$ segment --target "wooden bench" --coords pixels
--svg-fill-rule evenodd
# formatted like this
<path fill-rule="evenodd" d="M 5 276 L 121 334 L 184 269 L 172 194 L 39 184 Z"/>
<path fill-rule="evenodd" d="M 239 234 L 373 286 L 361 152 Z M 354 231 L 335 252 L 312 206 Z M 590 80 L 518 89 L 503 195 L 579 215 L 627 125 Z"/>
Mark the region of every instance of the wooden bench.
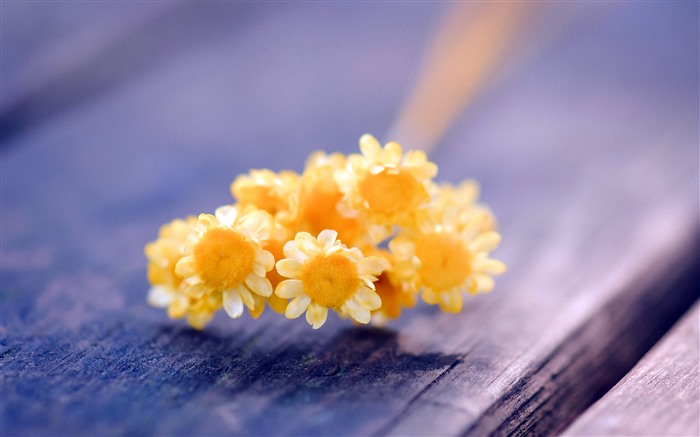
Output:
<path fill-rule="evenodd" d="M 227 186 L 237 174 L 263 167 L 300 170 L 312 150 L 355 152 L 358 136 L 369 131 L 382 139 L 413 80 L 440 3 L 301 4 L 2 2 L 2 122 L 1 435 L 310 435 L 661 434 L 698 435 L 698 310 L 689 310 L 698 297 L 698 3 L 639 3 L 553 4 L 543 15 L 558 33 L 534 58 L 495 81 L 459 119 L 430 157 L 440 166 L 439 179 L 455 182 L 468 177 L 481 181 L 484 201 L 495 210 L 504 239 L 496 255 L 510 266 L 492 293 L 467 300 L 463 313 L 451 316 L 421 305 L 385 328 L 357 327 L 333 317 L 320 331 L 311 331 L 303 320 L 289 321 L 268 311 L 257 321 L 221 317 L 200 333 L 146 305 L 144 244 L 155 238 L 159 225 L 174 218 L 209 211 L 231 201 Z M 573 14 L 578 18 L 557 29 L 558 18 Z"/>

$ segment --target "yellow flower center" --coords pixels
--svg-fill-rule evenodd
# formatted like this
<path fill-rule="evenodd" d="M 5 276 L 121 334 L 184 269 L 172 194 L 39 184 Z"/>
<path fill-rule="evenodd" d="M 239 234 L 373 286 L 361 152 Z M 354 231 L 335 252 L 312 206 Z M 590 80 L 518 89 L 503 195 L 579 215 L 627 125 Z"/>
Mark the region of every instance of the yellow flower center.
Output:
<path fill-rule="evenodd" d="M 433 290 L 447 290 L 457 286 L 464 282 L 471 270 L 471 255 L 467 249 L 458 237 L 445 233 L 433 233 L 419 236 L 416 241 L 416 255 L 422 263 L 419 273 L 422 283 Z"/>
<path fill-rule="evenodd" d="M 266 186 L 255 185 L 237 189 L 236 196 L 239 200 L 239 204 L 242 208 L 251 204 L 273 215 L 286 209 L 286 205 L 285 200 L 278 195 L 272 188 Z"/>
<path fill-rule="evenodd" d="M 369 174 L 363 178 L 359 185 L 359 190 L 361 195 L 368 203 L 370 208 L 374 211 L 388 215 L 403 211 L 409 211 L 414 209 L 429 199 L 429 197 L 423 185 L 411 174 L 405 171 L 400 171 L 396 173 L 389 173 L 386 169 L 378 174 Z"/>
<path fill-rule="evenodd" d="M 305 221 L 305 229 L 312 234 L 316 235 L 324 229 L 335 229 L 338 233 L 338 239 L 347 244 L 351 245 L 357 241 L 361 237 L 365 230 L 357 219 L 342 217 L 337 210 L 337 205 L 341 200 L 343 195 L 337 188 L 331 179 L 330 187 L 319 184 L 304 190 L 302 200 L 303 214 Z"/>
<path fill-rule="evenodd" d="M 304 266 L 301 277 L 305 293 L 316 303 L 327 308 L 338 308 L 357 291 L 359 284 L 359 279 L 356 265 L 344 256 L 337 254 L 325 255 L 321 254 L 309 259 Z"/>
<path fill-rule="evenodd" d="M 216 228 L 208 231 L 195 246 L 193 251 L 195 268 L 203 280 L 215 289 L 221 291 L 235 287 L 242 283 L 252 271 L 256 253 L 255 247 L 240 233 L 231 229 Z"/>

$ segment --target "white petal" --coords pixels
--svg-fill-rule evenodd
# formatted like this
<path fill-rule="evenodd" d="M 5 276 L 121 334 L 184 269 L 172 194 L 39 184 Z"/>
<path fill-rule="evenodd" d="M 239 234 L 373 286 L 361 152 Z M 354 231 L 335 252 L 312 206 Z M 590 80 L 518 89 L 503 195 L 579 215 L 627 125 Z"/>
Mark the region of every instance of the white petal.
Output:
<path fill-rule="evenodd" d="M 287 307 L 285 312 L 285 316 L 289 319 L 294 319 L 299 317 L 310 306 L 311 300 L 307 295 L 303 295 L 297 297 L 290 301 Z"/>
<path fill-rule="evenodd" d="M 223 292 L 223 307 L 227 314 L 232 318 L 238 318 L 242 315 L 243 311 L 243 303 L 240 294 L 235 290 L 227 290 Z"/>
<path fill-rule="evenodd" d="M 302 270 L 303 265 L 300 263 L 292 259 L 286 258 L 278 261 L 276 265 L 277 271 L 281 276 L 288 278 L 298 278 L 301 276 Z"/>
<path fill-rule="evenodd" d="M 241 217 L 238 222 L 238 229 L 247 237 L 260 241 L 265 241 L 269 240 L 270 234 L 269 230 L 270 228 L 270 215 L 264 211 L 260 210 L 251 212 Z"/>
<path fill-rule="evenodd" d="M 245 286 L 241 285 L 237 287 L 236 288 L 236 289 L 240 295 L 243 302 L 246 307 L 250 310 L 252 310 L 255 306 L 255 304 L 253 296 L 249 290 L 245 287 Z"/>
<path fill-rule="evenodd" d="M 373 276 L 367 275 L 363 276 L 361 276 L 360 279 L 362 281 L 363 285 L 364 286 L 372 290 L 376 290 L 376 287 L 374 283 L 374 282 L 378 279 Z"/>
<path fill-rule="evenodd" d="M 355 154 L 350 154 L 347 159 L 346 168 L 349 172 L 351 174 L 355 176 L 361 174 L 366 170 L 367 164 L 365 157 L 361 155 Z"/>
<path fill-rule="evenodd" d="M 216 209 L 215 215 L 219 222 L 227 226 L 232 226 L 235 222 L 237 215 L 237 211 L 236 207 L 229 205 L 225 205 L 227 206 L 222 206 Z"/>
<path fill-rule="evenodd" d="M 288 299 L 297 297 L 303 294 L 303 285 L 301 281 L 297 279 L 292 279 L 288 280 L 284 280 L 279 283 L 276 288 L 275 293 L 279 297 Z"/>
<path fill-rule="evenodd" d="M 351 190 L 354 185 L 356 181 L 355 175 L 351 171 L 343 170 L 337 170 L 334 175 L 334 180 L 338 186 L 341 192 L 347 192 Z"/>
<path fill-rule="evenodd" d="M 369 237 L 373 244 L 377 245 L 383 241 L 387 238 L 393 233 L 393 229 L 391 225 L 386 225 L 368 224 L 366 230 Z"/>
<path fill-rule="evenodd" d="M 256 294 L 253 294 L 254 304 L 254 308 L 249 308 L 250 314 L 253 319 L 257 319 L 264 312 L 265 306 L 265 298 Z"/>
<path fill-rule="evenodd" d="M 401 238 L 395 238 L 389 242 L 389 248 L 391 252 L 396 255 L 400 258 L 412 258 L 415 253 L 415 244 L 408 240 Z"/>
<path fill-rule="evenodd" d="M 254 263 L 253 266 L 253 273 L 258 276 L 266 276 L 267 272 L 263 266 L 257 263 Z"/>
<path fill-rule="evenodd" d="M 502 274 L 506 271 L 506 267 L 504 263 L 498 260 L 494 259 L 490 259 L 476 259 L 473 263 L 473 267 L 475 271 L 482 272 L 494 275 Z"/>
<path fill-rule="evenodd" d="M 175 269 L 175 273 L 182 278 L 190 277 L 196 274 L 195 264 L 193 256 L 185 256 L 180 258 L 176 264 Z"/>
<path fill-rule="evenodd" d="M 266 250 L 258 250 L 256 254 L 255 263 L 256 264 L 264 268 L 265 272 L 270 271 L 274 268 L 275 262 L 274 255 L 273 257 L 272 253 Z"/>
<path fill-rule="evenodd" d="M 286 258 L 289 258 L 303 264 L 306 260 L 309 257 L 297 247 L 297 242 L 293 240 L 286 243 L 283 248 L 283 252 Z"/>
<path fill-rule="evenodd" d="M 322 306 L 315 303 L 311 303 L 308 308 L 306 315 L 306 319 L 309 324 L 312 325 L 313 329 L 318 329 L 325 323 L 327 319 L 328 309 Z"/>
<path fill-rule="evenodd" d="M 473 238 L 483 230 L 484 225 L 488 219 L 488 214 L 484 212 L 472 212 L 465 218 L 461 218 L 464 222 L 462 226 L 463 228 L 461 234 L 464 239 L 468 240 Z"/>
<path fill-rule="evenodd" d="M 355 300 L 364 307 L 369 310 L 375 310 L 381 307 L 382 303 L 380 296 L 374 291 L 365 287 L 360 286 L 354 296 Z"/>
<path fill-rule="evenodd" d="M 316 255 L 319 251 L 319 245 L 317 239 L 307 232 L 298 232 L 293 240 L 296 242 L 296 246 L 300 251 L 309 256 Z"/>
<path fill-rule="evenodd" d="M 471 245 L 471 249 L 475 252 L 489 252 L 497 248 L 500 242 L 501 238 L 497 232 L 493 231 L 488 231 L 481 234 L 475 238 Z"/>
<path fill-rule="evenodd" d="M 199 214 L 196 226 L 198 231 L 205 232 L 211 228 L 219 225 L 218 219 L 214 216 L 210 214 Z"/>
<path fill-rule="evenodd" d="M 324 252 L 328 250 L 335 242 L 337 238 L 338 234 L 335 230 L 326 229 L 321 231 L 318 235 L 317 240 L 321 248 Z"/>
<path fill-rule="evenodd" d="M 353 319 L 362 324 L 367 324 L 371 318 L 371 314 L 369 310 L 368 310 L 352 299 L 349 299 L 344 305 L 345 310 L 348 312 Z"/>
<path fill-rule="evenodd" d="M 211 289 L 208 285 L 202 282 L 194 282 L 196 283 L 188 284 L 184 289 L 184 293 L 191 297 L 199 298 L 208 293 Z"/>
<path fill-rule="evenodd" d="M 366 275 L 379 276 L 383 271 L 389 267 L 389 263 L 387 259 L 383 257 L 379 256 L 370 256 L 363 259 L 358 262 L 358 271 L 360 275 Z"/>
<path fill-rule="evenodd" d="M 474 274 L 473 277 L 476 282 L 477 288 L 479 291 L 486 292 L 491 291 L 494 287 L 494 280 L 490 276 L 483 274 Z"/>
<path fill-rule="evenodd" d="M 427 155 L 422 151 L 415 150 L 407 151 L 404 157 L 404 164 L 411 166 L 420 166 L 424 165 L 427 161 Z"/>
<path fill-rule="evenodd" d="M 251 291 L 255 293 L 265 297 L 269 297 L 272 293 L 272 286 L 268 278 L 256 275 L 253 273 L 246 278 L 245 283 Z"/>
<path fill-rule="evenodd" d="M 384 151 L 384 155 L 385 163 L 395 166 L 399 165 L 400 162 L 403 155 L 402 147 L 398 143 L 394 142 L 390 142 L 385 145 Z"/>
<path fill-rule="evenodd" d="M 360 149 L 363 155 L 371 162 L 375 162 L 379 160 L 382 150 L 382 149 L 380 144 L 373 135 L 365 134 L 360 138 L 359 143 Z"/>
<path fill-rule="evenodd" d="M 154 286 L 149 289 L 147 299 L 148 303 L 153 306 L 159 308 L 165 308 L 169 306 L 174 300 L 176 295 L 175 291 L 169 288 L 160 286 Z"/>

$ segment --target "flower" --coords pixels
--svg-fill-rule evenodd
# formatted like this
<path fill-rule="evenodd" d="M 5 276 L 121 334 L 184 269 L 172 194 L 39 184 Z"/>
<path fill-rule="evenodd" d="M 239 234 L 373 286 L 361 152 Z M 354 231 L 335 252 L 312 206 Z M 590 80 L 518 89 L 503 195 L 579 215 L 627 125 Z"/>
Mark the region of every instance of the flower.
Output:
<path fill-rule="evenodd" d="M 276 173 L 267 169 L 254 169 L 247 174 L 238 176 L 231 185 L 231 194 L 236 199 L 238 208 L 245 209 L 252 205 L 273 215 L 279 221 L 289 225 L 294 221 L 298 212 L 298 201 L 299 175 L 292 171 L 283 171 Z"/>
<path fill-rule="evenodd" d="M 500 261 L 489 258 L 489 252 L 495 249 L 500 241 L 500 235 L 495 230 L 484 230 L 484 223 L 488 218 L 486 213 L 476 212 L 466 220 L 451 220 L 445 217 L 438 223 L 423 222 L 418 228 L 411 230 L 403 230 L 390 244 L 391 251 L 405 267 L 402 274 L 413 279 L 416 288 L 421 289 L 421 296 L 426 303 L 439 305 L 443 311 L 453 313 L 461 311 L 463 304 L 462 290 L 465 290 L 471 294 L 490 291 L 495 284 L 491 276 L 505 272 L 505 265 Z M 420 262 L 412 265 L 409 260 L 414 257 Z"/>
<path fill-rule="evenodd" d="M 178 260 L 183 256 L 186 243 L 193 231 L 193 225 L 197 222 L 193 216 L 186 219 L 176 219 L 160 227 L 158 240 L 147 244 L 144 251 L 148 259 L 147 273 L 150 283 L 156 288 L 166 289 L 170 292 L 176 292 L 183 280 L 175 272 L 175 266 Z M 153 295 L 154 304 L 161 303 L 160 292 L 148 293 Z"/>
<path fill-rule="evenodd" d="M 346 159 L 343 154 L 335 153 L 328 155 L 322 152 L 315 152 L 308 159 L 300 183 L 301 187 L 299 204 L 300 210 L 300 229 L 315 235 L 325 229 L 337 230 L 339 239 L 350 246 L 358 246 L 365 238 L 367 224 L 360 215 L 345 218 L 338 210 L 338 205 L 344 196 L 334 179 L 335 172 L 342 170 L 346 164 Z"/>
<path fill-rule="evenodd" d="M 187 241 L 194 233 L 194 229 L 197 219 L 189 216 L 186 220 L 177 219 L 161 227 L 158 240 L 147 245 L 145 251 L 148 261 L 148 278 L 152 285 L 148 295 L 148 303 L 159 308 L 167 308 L 168 316 L 174 319 L 185 317 L 189 325 L 200 330 L 209 323 L 217 310 L 221 308 L 220 296 L 212 295 L 197 297 L 188 296 L 184 291 L 184 284 L 182 279 L 176 274 L 175 267 L 180 258 L 185 255 L 185 249 Z"/>
<path fill-rule="evenodd" d="M 275 260 L 279 260 L 284 258 L 283 249 L 285 243 L 290 240 L 291 235 L 288 229 L 276 221 L 273 221 L 272 228 L 272 232 L 269 240 L 263 248 L 272 254 Z M 279 314 L 284 314 L 289 300 L 280 297 L 273 293 L 265 300 L 272 310 Z M 274 267 L 268 272 L 266 276 L 270 282 L 273 289 L 285 278 L 280 275 Z"/>
<path fill-rule="evenodd" d="M 362 324 L 371 322 L 382 324 L 401 315 L 403 309 L 415 306 L 419 294 L 427 304 L 438 305 L 445 312 L 459 312 L 463 305 L 463 291 L 472 294 L 490 291 L 494 285 L 493 276 L 505 272 L 505 264 L 489 257 L 500 241 L 496 220 L 490 210 L 479 202 L 479 187 L 475 181 L 465 181 L 456 186 L 432 182 L 438 169 L 421 150 L 405 152 L 398 143 L 390 142 L 383 146 L 370 134 L 360 137 L 360 154 L 350 154 L 316 152 L 308 158 L 304 173 L 258 169 L 237 177 L 230 187 L 237 204 L 218 208 L 214 215 L 204 214 L 164 225 L 157 240 L 147 245 L 148 277 L 151 284 L 148 299 L 152 305 L 166 309 L 170 318 L 185 318 L 191 326 L 201 330 L 222 307 L 231 318 L 239 318 L 247 307 L 252 319 L 259 318 L 267 306 L 291 319 L 306 313 L 306 320 L 316 330 L 326 322 L 329 309 Z"/>
<path fill-rule="evenodd" d="M 403 308 L 411 308 L 415 306 L 416 302 L 417 291 L 412 281 L 399 273 L 406 268 L 397 261 L 393 254 L 386 250 L 382 249 L 370 249 L 365 252 L 375 254 L 386 259 L 390 266 L 378 276 L 378 280 L 374 283 L 376 292 L 380 297 L 382 302 L 382 306 L 372 312 L 372 323 L 381 326 L 385 325 L 390 320 L 399 318 Z M 411 264 L 418 263 L 415 257 L 409 260 Z"/>
<path fill-rule="evenodd" d="M 425 210 L 430 220 L 439 221 L 449 217 L 449 220 L 455 221 L 459 224 L 464 224 L 471 220 L 475 219 L 482 220 L 482 230 L 495 230 L 497 226 L 495 218 L 491 211 L 485 206 L 478 203 L 479 193 L 479 184 L 473 180 L 465 180 L 457 186 L 445 183 L 440 185 L 434 199 L 431 203 L 429 208 Z M 483 217 L 478 216 L 483 213 Z"/>
<path fill-rule="evenodd" d="M 268 240 L 270 231 L 271 217 L 265 211 L 255 211 L 239 216 L 236 207 L 226 206 L 217 209 L 215 215 L 201 214 L 194 225 L 195 233 L 189 241 L 184 256 L 176 263 L 175 273 L 183 279 L 185 295 L 194 298 L 205 298 L 217 302 L 220 294 L 223 308 L 232 319 L 242 316 L 244 304 L 254 316 L 264 304 L 264 298 L 271 295 L 272 287 L 265 274 L 274 267 L 274 257 L 270 252 L 262 248 L 262 244 Z"/>
<path fill-rule="evenodd" d="M 160 227 L 158 240 L 147 244 L 144 251 L 148 260 L 147 273 L 148 280 L 151 284 L 147 298 L 149 305 L 160 308 L 167 308 L 171 318 L 178 318 L 186 315 L 189 301 L 180 288 L 182 280 L 175 272 L 175 266 L 177 262 L 184 254 L 185 245 L 193 230 L 193 226 L 196 221 L 195 217 L 189 217 L 185 220 L 177 219 Z"/>
<path fill-rule="evenodd" d="M 370 321 L 372 311 L 381 307 L 381 299 L 375 291 L 374 283 L 379 275 L 389 266 L 387 260 L 378 256 L 365 257 L 358 248 L 348 248 L 337 239 L 337 232 L 332 230 L 324 230 L 319 233 L 317 238 L 306 232 L 298 232 L 294 239 L 285 244 L 284 251 L 286 258 L 278 261 L 276 265 L 279 275 L 290 278 L 279 283 L 274 293 L 281 297 L 293 299 L 287 307 L 285 314 L 288 319 L 296 318 L 306 311 L 306 320 L 314 329 L 318 329 L 325 323 L 329 309 L 348 314 L 359 323 L 365 324 Z"/>
<path fill-rule="evenodd" d="M 335 173 L 335 179 L 343 195 L 341 210 L 345 216 L 351 216 L 359 212 L 366 213 L 373 223 L 389 226 L 394 225 L 408 226 L 412 225 L 415 213 L 430 202 L 433 188 L 431 179 L 437 174 L 437 166 L 428 160 L 423 151 L 412 151 L 405 154 L 398 143 L 390 142 L 383 148 L 372 135 L 363 135 L 360 140 L 361 155 L 354 154 L 349 156 L 346 169 Z"/>

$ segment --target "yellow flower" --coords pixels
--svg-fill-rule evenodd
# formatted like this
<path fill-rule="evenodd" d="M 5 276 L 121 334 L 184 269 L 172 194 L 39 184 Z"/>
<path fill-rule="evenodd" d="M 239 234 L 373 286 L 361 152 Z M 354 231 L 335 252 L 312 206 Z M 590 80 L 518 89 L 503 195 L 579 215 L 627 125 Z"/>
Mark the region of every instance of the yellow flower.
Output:
<path fill-rule="evenodd" d="M 243 210 L 252 205 L 271 214 L 279 221 L 285 224 L 289 224 L 295 221 L 298 210 L 299 175 L 292 171 L 283 171 L 276 173 L 267 169 L 252 170 L 247 174 L 238 176 L 231 185 L 231 193 L 237 201 L 237 206 Z"/>
<path fill-rule="evenodd" d="M 505 265 L 500 261 L 489 258 L 489 252 L 495 249 L 500 241 L 500 236 L 496 231 L 483 229 L 487 214 L 477 213 L 465 221 L 451 221 L 446 219 L 438 224 L 425 222 L 415 229 L 402 231 L 390 244 L 393 255 L 406 266 L 401 273 L 407 277 L 412 276 L 416 287 L 422 290 L 422 298 L 426 303 L 439 305 L 443 311 L 454 313 L 461 311 L 463 304 L 462 290 L 465 290 L 471 294 L 490 291 L 495 284 L 491 276 L 505 272 Z M 409 260 L 414 257 L 420 262 L 412 265 Z"/>
<path fill-rule="evenodd" d="M 196 220 L 193 216 L 184 220 L 176 219 L 169 223 L 162 226 L 159 231 L 159 236 L 157 240 L 146 245 L 145 251 L 148 261 L 147 274 L 151 287 L 148 293 L 147 300 L 150 305 L 159 308 L 167 308 L 170 318 L 179 318 L 185 316 L 190 302 L 181 289 L 182 279 L 175 272 L 175 266 L 177 262 L 184 254 L 186 242 L 193 232 L 193 226 Z"/>
<path fill-rule="evenodd" d="M 193 226 L 196 220 L 193 216 L 184 220 L 176 219 L 169 223 L 162 226 L 159 231 L 159 237 L 156 241 L 146 244 L 145 253 L 148 259 L 147 271 L 149 280 L 153 287 L 171 290 L 177 290 L 182 282 L 181 278 L 175 274 L 175 266 L 178 260 L 183 256 L 187 240 L 193 232 Z M 161 303 L 165 296 L 161 296 L 159 291 L 148 293 L 153 295 L 154 303 Z"/>
<path fill-rule="evenodd" d="M 289 241 L 291 236 L 287 228 L 275 221 L 272 226 L 272 232 L 269 240 L 263 248 L 272 254 L 275 260 L 280 260 L 284 258 L 283 249 L 285 243 Z M 267 299 L 267 303 L 273 311 L 279 314 L 284 314 L 289 300 L 280 297 L 273 293 Z M 271 284 L 274 290 L 284 278 L 273 268 L 266 275 Z M 255 315 L 251 313 L 255 319 L 262 313 L 262 308 L 259 313 Z M 258 308 L 256 306 L 256 314 Z"/>
<path fill-rule="evenodd" d="M 428 160 L 423 151 L 411 151 L 405 154 L 398 143 L 390 142 L 383 148 L 372 135 L 363 135 L 360 140 L 361 155 L 350 155 L 346 169 L 335 173 L 335 178 L 344 196 L 340 209 L 345 216 L 351 216 L 359 212 L 366 213 L 372 222 L 381 225 L 397 225 L 407 226 L 412 224 L 416 212 L 427 205 L 431 199 L 432 185 L 431 179 L 437 174 L 437 166 Z"/>
<path fill-rule="evenodd" d="M 495 230 L 497 226 L 495 218 L 491 211 L 485 206 L 478 203 L 479 195 L 479 186 L 477 182 L 473 180 L 467 180 L 462 182 L 457 187 L 446 183 L 440 185 L 435 197 L 431 203 L 429 208 L 425 210 L 429 219 L 438 222 L 445 220 L 455 221 L 459 224 L 465 224 L 469 221 L 474 219 L 483 220 L 482 225 L 482 230 Z M 480 218 L 478 214 L 484 214 Z"/>
<path fill-rule="evenodd" d="M 265 211 L 255 211 L 239 216 L 235 207 L 231 206 L 217 208 L 215 215 L 201 214 L 195 225 L 195 234 L 188 243 L 185 255 L 176 263 L 175 272 L 183 279 L 185 295 L 197 299 L 214 295 L 211 299 L 216 300 L 216 295 L 221 293 L 223 306 L 229 317 L 236 318 L 242 316 L 244 304 L 252 313 L 265 303 L 263 298 L 271 295 L 273 289 L 265 274 L 274 267 L 274 258 L 270 252 L 262 248 L 262 244 L 268 240 L 270 232 L 271 218 Z"/>
<path fill-rule="evenodd" d="M 402 266 L 397 263 L 392 253 L 382 249 L 368 249 L 364 253 L 372 253 L 387 259 L 389 266 L 386 270 L 379 275 L 378 280 L 374 283 L 376 292 L 380 297 L 382 302 L 382 306 L 372 312 L 372 322 L 377 325 L 383 326 L 390 320 L 399 318 L 403 308 L 410 308 L 415 307 L 417 292 L 412 281 L 408 278 L 399 274 L 401 272 Z M 411 259 L 412 264 L 417 261 Z"/>
<path fill-rule="evenodd" d="M 222 308 L 222 292 L 214 292 L 212 293 L 206 294 L 198 298 L 188 297 L 187 311 L 184 316 L 186 319 L 188 324 L 197 330 L 201 330 L 213 319 L 216 312 Z"/>
<path fill-rule="evenodd" d="M 381 299 L 375 291 L 374 283 L 383 270 L 389 266 L 385 258 L 375 256 L 365 257 L 358 248 L 348 248 L 337 240 L 337 232 L 332 230 L 324 230 L 315 238 L 307 232 L 297 232 L 295 239 L 285 244 L 284 251 L 286 258 L 277 262 L 276 266 L 280 275 L 290 278 L 279 283 L 274 293 L 281 297 L 293 299 L 287 307 L 285 314 L 288 319 L 296 318 L 306 311 L 306 320 L 314 329 L 318 329 L 325 323 L 329 309 L 348 314 L 357 322 L 365 324 L 370 321 L 372 311 L 381 307 Z"/>
<path fill-rule="evenodd" d="M 316 235 L 325 229 L 337 230 L 339 239 L 350 246 L 357 246 L 364 239 L 366 231 L 366 224 L 361 216 L 346 217 L 340 214 L 337 207 L 344 196 L 334 179 L 334 173 L 343 169 L 346 164 L 346 157 L 339 153 L 328 155 L 322 152 L 314 152 L 307 161 L 305 170 L 301 177 L 300 206 L 300 230 L 307 231 L 313 235 Z"/>
<path fill-rule="evenodd" d="M 197 219 L 189 216 L 186 220 L 177 219 L 161 227 L 158 240 L 147 245 L 145 251 L 149 261 L 148 268 L 148 278 L 152 285 L 148 295 L 148 301 L 152 306 L 160 308 L 167 308 L 168 316 L 174 319 L 185 317 L 191 326 L 201 330 L 213 317 L 215 312 L 221 308 L 221 294 L 209 294 L 198 298 L 189 296 L 184 292 L 185 284 L 175 271 L 176 264 L 185 254 L 185 248 L 188 240 L 195 233 L 194 229 Z"/>

